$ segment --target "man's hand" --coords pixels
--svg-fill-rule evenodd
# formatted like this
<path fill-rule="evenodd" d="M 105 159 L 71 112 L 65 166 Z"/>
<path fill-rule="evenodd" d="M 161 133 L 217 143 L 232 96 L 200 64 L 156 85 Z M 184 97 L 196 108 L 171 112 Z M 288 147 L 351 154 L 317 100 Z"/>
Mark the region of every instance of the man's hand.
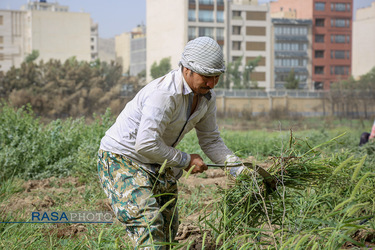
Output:
<path fill-rule="evenodd" d="M 199 173 L 203 173 L 204 171 L 208 169 L 208 168 L 205 163 L 204 163 L 202 158 L 197 154 L 190 154 L 191 158 L 191 160 L 189 166 L 184 170 L 188 171 L 194 166 L 195 166 L 194 169 L 193 168 L 191 172 L 192 174 Z"/>

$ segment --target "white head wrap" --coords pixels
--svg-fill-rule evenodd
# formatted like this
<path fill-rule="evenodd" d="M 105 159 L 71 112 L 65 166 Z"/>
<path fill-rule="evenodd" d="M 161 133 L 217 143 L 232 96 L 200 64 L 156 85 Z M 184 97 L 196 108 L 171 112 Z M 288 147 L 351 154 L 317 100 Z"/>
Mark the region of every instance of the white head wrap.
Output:
<path fill-rule="evenodd" d="M 209 37 L 199 37 L 195 39 L 190 41 L 189 41 L 185 47 L 180 63 L 180 64 L 189 69 L 199 74 L 206 76 L 213 76 L 218 75 L 225 72 L 224 56 L 221 48 L 216 41 Z"/>

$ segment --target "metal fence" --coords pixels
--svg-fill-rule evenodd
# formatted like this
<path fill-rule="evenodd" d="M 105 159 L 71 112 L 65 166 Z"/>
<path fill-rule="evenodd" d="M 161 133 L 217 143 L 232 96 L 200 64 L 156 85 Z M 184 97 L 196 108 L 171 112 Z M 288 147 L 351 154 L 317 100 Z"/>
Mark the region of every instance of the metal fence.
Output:
<path fill-rule="evenodd" d="M 248 97 L 256 98 L 257 97 L 261 98 L 270 97 L 281 97 L 286 96 L 300 98 L 322 98 L 326 96 L 327 92 L 328 91 L 318 91 L 296 90 L 276 90 L 272 91 L 258 90 L 235 90 L 219 89 L 215 89 L 215 92 L 217 96 L 231 97 L 237 97 L 241 98 Z"/>

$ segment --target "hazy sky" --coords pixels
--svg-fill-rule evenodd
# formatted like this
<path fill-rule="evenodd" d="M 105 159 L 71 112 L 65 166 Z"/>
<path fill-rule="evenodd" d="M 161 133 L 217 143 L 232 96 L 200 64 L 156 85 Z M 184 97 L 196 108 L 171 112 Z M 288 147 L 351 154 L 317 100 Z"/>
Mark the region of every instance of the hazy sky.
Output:
<path fill-rule="evenodd" d="M 124 32 L 128 32 L 141 23 L 146 24 L 146 0 L 67 0 L 47 0 L 47 2 L 57 2 L 61 5 L 69 6 L 70 11 L 75 12 L 79 12 L 81 11 L 89 13 L 94 22 L 99 24 L 99 36 L 103 38 L 111 38 Z M 6 9 L 19 10 L 22 5 L 26 4 L 29 0 L 0 0 L 0 9 Z M 354 0 L 354 9 L 370 6 L 374 0 Z M 259 3 L 269 2 L 271 0 L 258 0 Z"/>

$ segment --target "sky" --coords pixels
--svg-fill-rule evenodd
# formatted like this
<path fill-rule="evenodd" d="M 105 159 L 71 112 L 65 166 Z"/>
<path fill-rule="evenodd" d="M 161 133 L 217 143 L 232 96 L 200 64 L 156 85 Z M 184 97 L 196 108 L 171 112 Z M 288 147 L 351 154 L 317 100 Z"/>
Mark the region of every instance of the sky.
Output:
<path fill-rule="evenodd" d="M 99 24 L 99 37 L 104 38 L 112 38 L 125 32 L 129 32 L 138 25 L 143 24 L 147 25 L 146 22 L 146 0 L 68 0 L 46 0 L 52 3 L 57 2 L 61 5 L 68 6 L 71 12 L 85 12 L 89 13 L 94 22 Z M 27 4 L 28 0 L 0 0 L 0 9 L 4 9 L 19 10 L 22 5 Z M 370 6 L 374 0 L 354 0 L 354 9 Z M 258 0 L 259 3 L 266 3 L 272 0 Z"/>

